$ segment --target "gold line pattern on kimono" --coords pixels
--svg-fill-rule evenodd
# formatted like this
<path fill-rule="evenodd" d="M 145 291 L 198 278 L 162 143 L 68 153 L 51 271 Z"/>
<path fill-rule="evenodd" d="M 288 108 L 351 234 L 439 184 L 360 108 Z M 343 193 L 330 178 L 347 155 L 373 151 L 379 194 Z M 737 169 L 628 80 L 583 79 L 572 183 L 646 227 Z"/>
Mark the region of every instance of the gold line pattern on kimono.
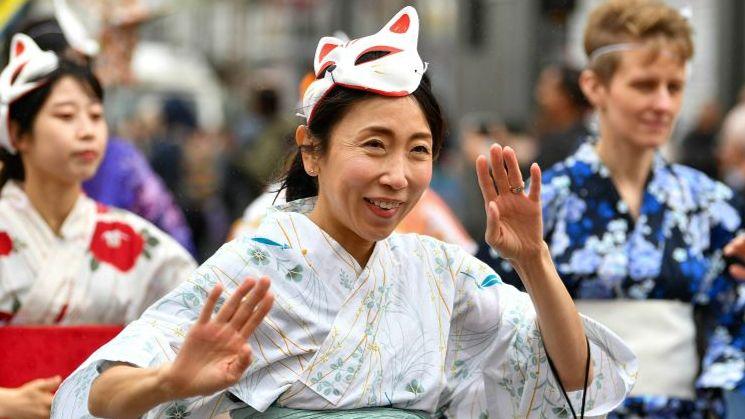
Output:
<path fill-rule="evenodd" d="M 353 368 L 354 372 L 353 378 L 356 378 L 364 361 L 366 352 L 365 349 L 370 347 L 369 341 L 369 333 L 365 333 L 346 357 L 340 358 L 337 362 L 342 365 L 346 364 L 350 359 L 359 357 L 357 368 Z M 371 290 L 364 297 L 362 301 L 372 300 L 372 305 L 368 307 L 366 318 L 367 330 L 373 325 L 379 328 L 379 322 L 382 309 L 380 301 L 378 301 L 378 305 L 379 309 L 374 313 L 371 312 L 375 307 L 374 301 L 376 300 L 375 291 L 378 286 L 378 279 L 376 274 Z M 338 344 L 328 345 L 328 349 L 318 357 L 319 362 L 327 362 L 332 355 L 341 349 L 354 330 L 354 325 L 358 323 L 361 312 L 359 309 L 354 320 L 346 335 Z M 318 376 L 311 379 L 316 383 L 320 383 L 336 372 L 333 368 L 325 373 L 320 372 Z M 369 376 L 371 372 L 369 369 L 363 388 L 363 394 L 367 392 Z M 346 390 L 339 395 L 341 400 L 349 389 L 351 385 L 351 380 L 346 386 Z M 368 270 L 368 277 L 373 274 L 374 268 L 370 267 Z M 381 288 L 385 290 L 385 279 Z M 313 368 L 311 368 L 308 375 L 310 377 Z M 384 293 L 381 294 L 379 299 L 383 299 Z M 314 363 L 313 367 L 317 366 L 319 363 Z M 359 356 L 355 356 L 359 350 Z M 371 364 L 368 368 L 372 368 Z"/>
<path fill-rule="evenodd" d="M 282 233 L 285 237 L 287 242 L 287 245 L 291 248 L 293 248 L 291 239 L 288 234 L 281 222 L 280 220 L 276 220 L 276 224 Z M 295 229 L 293 224 L 293 229 L 295 230 L 295 234 L 296 238 L 298 237 L 297 232 Z M 293 221 L 290 218 L 291 222 Z"/>
<path fill-rule="evenodd" d="M 527 412 L 530 412 L 534 403 L 536 394 L 538 389 L 538 386 L 534 386 L 533 391 L 531 394 L 531 397 Z M 538 362 L 537 365 L 536 377 L 540 377 L 541 371 L 540 367 L 542 363 Z M 538 325 L 536 322 L 536 327 L 538 327 Z M 540 348 L 537 349 L 540 350 Z"/>
<path fill-rule="evenodd" d="M 242 280 L 239 280 L 231 276 L 224 271 L 216 265 L 210 265 L 210 269 L 215 276 L 219 278 L 225 278 L 231 281 L 236 288 L 242 283 Z M 230 251 L 240 259 L 244 264 L 240 272 L 243 272 L 250 264 L 249 260 L 243 257 L 243 256 L 240 252 L 234 251 L 231 246 Z M 232 296 L 232 291 L 229 291 L 229 288 L 224 287 L 228 294 L 224 296 L 228 299 L 231 294 Z M 215 310 L 219 310 L 219 307 L 215 307 Z M 222 279 L 220 282 L 222 283 Z"/>
<path fill-rule="evenodd" d="M 275 293 L 274 309 L 280 308 L 283 312 L 287 314 L 289 318 L 295 321 L 298 326 L 304 330 L 314 345 L 318 346 L 318 344 L 315 340 L 315 338 L 308 328 L 307 323 L 303 318 L 292 310 L 292 303 L 285 303 L 281 295 Z M 285 342 L 285 346 L 286 350 L 282 350 L 281 347 L 272 340 L 272 341 L 280 351 L 287 356 L 291 356 L 288 342 L 304 352 L 309 352 L 309 349 L 303 347 L 298 343 L 291 339 L 282 331 L 280 327 L 276 325 L 271 321 L 271 317 L 267 317 L 265 323 L 274 330 L 277 334 L 281 336 Z M 306 257 L 306 262 L 315 273 L 315 270 Z M 291 239 L 284 233 L 290 246 L 291 246 Z M 283 231 L 285 231 L 278 219 L 277 224 Z M 297 241 L 299 245 L 299 238 L 296 231 Z M 299 361 L 302 368 L 302 360 Z M 319 276 L 316 272 L 316 277 L 320 277 Z"/>
<path fill-rule="evenodd" d="M 464 335 L 466 324 L 466 322 L 452 322 L 456 324 L 451 324 L 451 333 L 454 337 L 453 347 L 454 347 L 450 372 L 455 377 L 459 366 L 458 362 L 464 363 L 465 361 L 461 360 L 459 355 L 463 349 L 463 344 L 461 340 Z M 454 300 L 458 301 L 461 296 L 465 294 L 465 290 L 456 288 L 454 295 Z M 447 368 L 444 362 L 443 364 L 443 368 Z"/>
<path fill-rule="evenodd" d="M 289 348 L 290 344 L 306 353 L 311 350 L 300 345 L 299 343 L 287 336 L 280 326 L 276 325 L 271 318 L 267 317 L 265 323 L 279 335 L 281 336 L 285 344 L 285 350 L 282 350 L 279 345 L 277 345 L 277 349 L 281 350 L 287 356 L 291 355 L 291 351 Z M 296 321 L 296 323 L 304 329 L 308 336 L 312 337 L 312 334 L 308 328 L 306 323 L 301 321 L 301 317 L 294 312 L 291 308 L 291 303 L 285 303 L 283 298 L 276 294 L 273 307 L 276 309 L 278 308 L 287 313 L 289 317 Z M 316 345 L 315 339 L 313 339 L 313 344 Z"/>
<path fill-rule="evenodd" d="M 352 300 L 368 281 L 371 275 L 371 270 L 367 270 L 367 276 L 363 279 L 361 281 L 359 277 L 355 278 L 357 284 L 355 289 L 349 292 L 347 296 L 343 302 L 340 307 L 344 307 L 347 304 Z M 362 305 L 358 310 L 358 315 L 361 313 Z"/>
<path fill-rule="evenodd" d="M 258 339 L 256 339 L 255 342 L 259 349 L 266 365 L 268 367 L 270 366 L 266 352 L 264 347 Z M 299 377 L 300 373 L 291 366 L 287 364 L 284 360 L 277 360 L 276 363 L 281 366 L 285 368 L 290 372 Z M 299 365 L 302 369 L 302 362 L 301 357 L 304 355 L 297 355 Z M 269 340 L 269 336 L 264 333 L 265 332 L 256 330 L 264 336 Z M 272 341 L 276 348 L 281 351 L 281 348 L 277 344 Z M 292 359 L 293 357 L 283 351 L 281 353 L 286 354 L 288 358 Z"/>
<path fill-rule="evenodd" d="M 452 317 L 452 313 L 443 295 L 441 287 L 438 281 L 434 280 L 435 285 L 438 291 L 439 296 L 448 315 L 448 317 Z M 421 258 L 426 261 L 427 267 L 431 275 L 431 278 L 438 278 L 428 258 Z M 417 242 L 422 249 L 426 252 L 427 250 L 420 236 Z M 438 322 L 441 321 L 438 315 Z M 439 327 L 442 327 L 441 323 Z"/>
<path fill-rule="evenodd" d="M 355 276 L 359 276 L 360 272 L 356 272 L 358 271 L 356 262 L 351 262 L 337 251 L 336 247 L 332 241 L 333 239 L 326 233 L 322 230 L 316 226 L 319 231 L 329 247 L 336 256 L 346 264 L 355 272 Z M 351 254 L 349 257 L 351 258 Z M 359 268 L 363 269 L 362 267 Z"/>
<path fill-rule="evenodd" d="M 224 391 L 222 392 L 221 392 L 210 414 L 209 419 L 214 418 L 216 414 L 221 413 L 217 411 L 220 407 L 226 396 L 226 392 Z"/>
<path fill-rule="evenodd" d="M 307 255 L 308 249 L 300 242 L 300 236 L 295 225 L 293 217 L 289 217 L 290 222 L 294 233 L 296 241 L 301 250 L 301 254 L 307 264 L 318 278 L 322 280 L 320 277 L 320 275 L 314 266 L 308 258 Z M 287 234 L 279 221 L 278 220 L 278 224 L 282 230 L 287 238 Z M 318 343 L 314 340 L 314 344 L 318 345 Z M 311 335 L 311 338 L 314 339 L 315 338 Z M 290 241 L 289 236 L 287 241 Z"/>
<path fill-rule="evenodd" d="M 367 325 L 374 323 L 376 327 L 372 343 L 368 343 L 368 336 L 367 332 L 362 339 L 367 350 L 362 353 L 364 354 L 368 354 L 370 358 L 368 365 L 368 369 L 362 391 L 362 396 L 358 402 L 364 399 L 364 397 L 369 388 L 368 383 L 373 366 L 372 356 L 369 352 L 377 353 L 380 357 L 379 348 L 376 337 L 379 331 L 381 318 L 379 317 L 383 311 L 382 304 L 379 303 L 379 308 L 374 314 L 374 318 L 370 320 L 370 309 L 368 312 Z M 387 282 L 387 277 L 385 267 L 382 263 L 382 255 L 377 260 L 383 273 L 383 290 Z M 341 397 L 343 398 L 349 389 L 349 385 Z M 372 291 L 373 295 L 372 298 L 374 298 L 374 290 L 378 287 L 374 286 Z M 377 365 L 380 367 L 380 360 Z M 382 292 L 381 294 L 381 300 L 383 297 Z M 343 360 L 346 364 L 347 359 Z"/>
<path fill-rule="evenodd" d="M 440 305 L 437 304 L 437 300 L 438 296 L 442 304 L 441 306 L 445 311 L 449 320 L 452 316 L 450 308 L 443 295 L 441 287 L 436 275 L 433 275 L 431 267 L 430 268 L 426 280 L 428 286 L 430 290 L 430 296 L 433 306 L 434 316 L 437 320 L 439 345 L 438 350 L 440 353 L 441 359 L 446 359 L 447 355 L 447 342 L 448 338 L 444 331 L 444 327 L 442 323 L 442 317 L 440 314 Z M 422 240 L 417 241 L 418 246 L 424 247 Z M 441 366 L 443 374 L 445 369 L 444 361 Z"/>

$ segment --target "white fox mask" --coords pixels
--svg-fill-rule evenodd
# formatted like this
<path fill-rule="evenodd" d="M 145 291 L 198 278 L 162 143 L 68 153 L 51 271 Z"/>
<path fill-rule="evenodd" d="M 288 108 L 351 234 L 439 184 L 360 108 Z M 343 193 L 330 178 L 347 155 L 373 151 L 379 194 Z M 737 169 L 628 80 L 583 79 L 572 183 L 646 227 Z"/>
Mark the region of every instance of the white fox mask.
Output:
<path fill-rule="evenodd" d="M 346 42 L 334 37 L 322 37 L 315 52 L 314 65 L 316 79 L 307 89 L 303 98 L 302 116 L 311 121 L 315 107 L 324 95 L 335 85 L 373 92 L 385 96 L 407 96 L 416 90 L 427 67 L 420 57 L 417 50 L 419 26 L 419 19 L 416 11 L 412 6 L 407 6 L 397 13 L 380 31 L 375 34 Z"/>
<path fill-rule="evenodd" d="M 17 152 L 11 142 L 9 128 L 9 107 L 13 102 L 44 83 L 44 77 L 58 68 L 58 58 L 54 53 L 47 51 L 42 51 L 32 39 L 24 34 L 19 33 L 14 35 L 11 42 L 10 59 L 8 64 L 0 74 L 0 146 L 13 153 Z"/>

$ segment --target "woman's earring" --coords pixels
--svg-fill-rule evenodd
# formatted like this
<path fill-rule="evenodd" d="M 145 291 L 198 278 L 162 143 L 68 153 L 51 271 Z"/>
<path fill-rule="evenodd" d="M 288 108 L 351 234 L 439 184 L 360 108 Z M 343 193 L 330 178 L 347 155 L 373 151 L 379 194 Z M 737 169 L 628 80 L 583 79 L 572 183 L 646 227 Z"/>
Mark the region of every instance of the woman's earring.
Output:
<path fill-rule="evenodd" d="M 311 176 L 315 176 L 317 175 L 317 171 L 314 169 L 310 169 L 309 168 L 308 173 Z"/>

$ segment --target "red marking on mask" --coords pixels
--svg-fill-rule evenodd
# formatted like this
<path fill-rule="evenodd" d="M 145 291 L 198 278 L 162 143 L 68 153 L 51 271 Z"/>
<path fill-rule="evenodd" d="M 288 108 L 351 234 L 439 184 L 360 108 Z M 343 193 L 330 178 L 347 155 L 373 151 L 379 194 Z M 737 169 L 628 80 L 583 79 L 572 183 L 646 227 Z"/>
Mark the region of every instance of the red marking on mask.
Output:
<path fill-rule="evenodd" d="M 407 32 L 410 25 L 410 19 L 408 14 L 403 14 L 390 28 L 390 30 L 395 33 L 398 33 L 402 34 Z"/>

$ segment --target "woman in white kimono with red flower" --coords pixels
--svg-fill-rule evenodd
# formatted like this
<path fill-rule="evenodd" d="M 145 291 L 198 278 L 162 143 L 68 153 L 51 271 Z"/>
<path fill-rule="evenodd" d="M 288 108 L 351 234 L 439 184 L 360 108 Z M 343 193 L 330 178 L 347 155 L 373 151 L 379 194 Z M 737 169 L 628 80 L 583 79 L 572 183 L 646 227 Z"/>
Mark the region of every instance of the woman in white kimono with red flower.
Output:
<path fill-rule="evenodd" d="M 426 236 L 394 233 L 395 228 L 418 201 L 431 181 L 433 162 L 442 145 L 444 128 L 440 109 L 424 74 L 426 66 L 416 51 L 419 23 L 415 10 L 407 6 L 376 34 L 346 43 L 334 38 L 321 38 L 314 62 L 317 77 L 304 96 L 305 124 L 296 129 L 296 152 L 284 182 L 288 203 L 266 217 L 253 236 L 245 235 L 225 245 L 181 285 L 148 309 L 142 316 L 96 353 L 63 383 L 55 398 L 52 415 L 61 418 L 115 417 L 180 418 L 246 417 L 255 418 L 304 417 L 430 417 L 438 413 L 457 418 L 510 418 L 600 415 L 622 402 L 635 379 L 635 358 L 625 345 L 603 326 L 579 316 L 553 265 L 541 233 L 540 168 L 531 167 L 531 190 L 526 194 L 514 151 L 494 145 L 491 149 L 492 180 L 484 155 L 476 164 L 488 217 L 486 239 L 516 266 L 530 293 L 522 293 L 503 283 L 494 272 L 463 249 Z"/>
<path fill-rule="evenodd" d="M 102 103 L 103 91 L 90 69 L 65 60 L 48 51 L 41 51 L 29 37 L 18 33 L 12 40 L 10 62 L 0 75 L 0 252 L 0 326 L 39 325 L 124 324 L 136 319 L 149 305 L 187 278 L 195 266 L 193 259 L 181 246 L 149 223 L 133 214 L 99 204 L 84 195 L 81 188 L 82 182 L 94 175 L 106 147 L 107 130 Z M 58 378 L 34 381 L 16 389 L 0 389 L 0 417 L 12 417 L 37 414 L 40 418 L 48 415 L 52 397 L 49 391 L 59 383 Z M 25 400 L 35 401 L 23 407 L 17 405 Z"/>

